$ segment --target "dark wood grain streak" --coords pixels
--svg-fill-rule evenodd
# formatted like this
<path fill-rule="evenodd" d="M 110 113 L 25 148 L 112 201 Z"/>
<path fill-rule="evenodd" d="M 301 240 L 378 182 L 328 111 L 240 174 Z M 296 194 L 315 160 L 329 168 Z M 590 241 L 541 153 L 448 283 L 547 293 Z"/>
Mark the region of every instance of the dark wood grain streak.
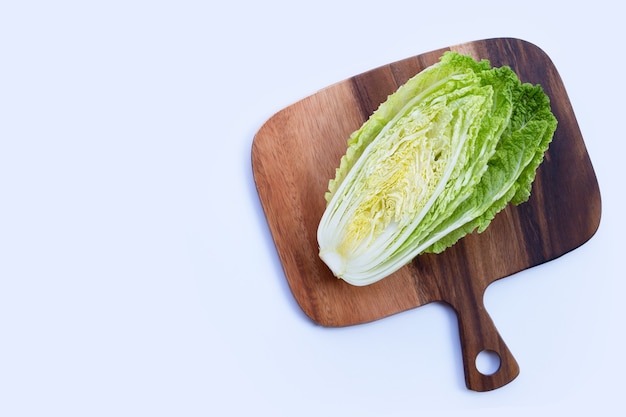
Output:
<path fill-rule="evenodd" d="M 558 72 L 549 58 L 540 48 L 521 40 L 497 38 L 467 43 L 426 53 L 380 67 L 335 84 L 284 109 L 268 120 L 256 134 L 252 146 L 252 165 L 259 196 L 291 291 L 304 312 L 315 322 L 324 326 L 348 326 L 372 321 L 433 302 L 446 302 L 457 312 L 466 383 L 469 389 L 484 391 L 500 387 L 517 377 L 519 367 L 494 325 L 483 304 L 484 291 L 492 282 L 556 258 L 577 248 L 593 236 L 599 226 L 601 211 L 601 202 L 598 184 L 570 103 Z M 419 71 L 436 62 L 446 49 L 490 60 L 494 66 L 508 65 L 517 73 L 522 81 L 541 85 L 549 96 L 559 124 L 552 143 L 538 172 L 529 201 L 518 206 L 509 206 L 497 215 L 489 228 L 482 234 L 472 233 L 440 255 L 427 254 L 419 256 L 407 266 L 377 283 L 364 287 L 355 287 L 335 278 L 318 256 L 316 237 L 317 225 L 325 207 L 324 193 L 345 150 L 347 137 L 361 125 L 386 97 Z M 502 366 L 492 375 L 483 375 L 476 369 L 475 358 L 483 350 L 492 350 L 500 356 Z"/>

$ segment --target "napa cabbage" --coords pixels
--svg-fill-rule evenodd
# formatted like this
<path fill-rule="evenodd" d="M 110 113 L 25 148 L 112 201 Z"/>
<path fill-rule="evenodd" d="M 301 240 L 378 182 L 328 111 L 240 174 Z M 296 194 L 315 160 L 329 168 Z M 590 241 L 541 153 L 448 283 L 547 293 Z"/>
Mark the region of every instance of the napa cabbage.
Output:
<path fill-rule="evenodd" d="M 551 110 L 549 98 L 540 86 L 521 82 L 515 73 L 507 66 L 495 68 L 486 60 L 476 61 L 471 56 L 446 51 L 439 61 L 413 77 L 387 98 L 362 126 L 348 138 L 347 149 L 325 194 L 327 205 L 318 227 L 319 256 L 337 277 L 357 286 L 368 285 L 388 276 L 422 253 L 443 251 L 473 231 L 483 232 L 496 214 L 510 203 L 520 204 L 528 199 L 536 171 L 552 139 L 557 123 Z"/>

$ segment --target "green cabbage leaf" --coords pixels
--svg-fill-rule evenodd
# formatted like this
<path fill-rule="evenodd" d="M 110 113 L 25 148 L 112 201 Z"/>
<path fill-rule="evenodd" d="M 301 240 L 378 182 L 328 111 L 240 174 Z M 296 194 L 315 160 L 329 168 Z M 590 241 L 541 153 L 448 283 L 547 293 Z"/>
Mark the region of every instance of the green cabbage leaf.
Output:
<path fill-rule="evenodd" d="M 484 231 L 496 214 L 509 203 L 520 204 L 529 198 L 536 171 L 552 139 L 557 123 L 551 111 L 549 99 L 540 87 L 521 82 L 509 67 L 492 68 L 487 60 L 475 61 L 472 57 L 447 51 L 437 63 L 417 74 L 390 96 L 348 140 L 347 149 L 325 195 L 327 206 L 318 226 L 319 256 L 337 277 L 358 286 L 371 284 L 393 273 L 424 252 L 441 252 L 475 230 Z"/>

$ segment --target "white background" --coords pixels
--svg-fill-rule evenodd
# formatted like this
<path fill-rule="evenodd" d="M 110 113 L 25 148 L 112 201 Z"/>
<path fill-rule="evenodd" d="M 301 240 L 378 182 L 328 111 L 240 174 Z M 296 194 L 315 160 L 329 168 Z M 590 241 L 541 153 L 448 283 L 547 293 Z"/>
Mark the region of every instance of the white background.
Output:
<path fill-rule="evenodd" d="M 618 2 L 598 1 L 582 3 L 531 1 L 512 3 L 476 1 L 279 1 L 36 1 L 0 2 L 0 416 L 417 416 L 548 416 L 580 412 L 614 416 L 622 407 L 625 374 L 623 237 L 626 232 L 623 210 L 625 29 Z M 562 258 L 495 283 L 486 291 L 486 307 L 521 367 L 521 375 L 507 386 L 487 394 L 465 389 L 455 315 L 443 305 L 429 305 L 366 325 L 337 329 L 318 327 L 304 316 L 288 289 L 256 192 L 249 158 L 254 134 L 273 113 L 324 87 L 377 66 L 442 47 L 490 37 L 518 37 L 538 45 L 552 58 L 564 81 L 601 187 L 603 206 L 601 228 L 587 244 Z"/>

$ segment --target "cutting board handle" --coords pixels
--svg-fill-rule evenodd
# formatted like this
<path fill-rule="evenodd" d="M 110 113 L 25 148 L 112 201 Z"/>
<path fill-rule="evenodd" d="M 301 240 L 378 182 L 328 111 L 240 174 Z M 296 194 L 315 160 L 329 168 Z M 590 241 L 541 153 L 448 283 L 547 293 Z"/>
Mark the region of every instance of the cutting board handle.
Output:
<path fill-rule="evenodd" d="M 457 293 L 457 299 L 452 303 L 448 301 L 457 313 L 466 385 L 469 389 L 482 392 L 497 389 L 507 384 L 517 377 L 519 373 L 519 367 L 515 359 L 498 332 L 492 320 L 484 307 L 482 300 L 482 293 L 479 298 L 474 292 L 467 293 Z M 499 366 L 492 374 L 484 374 L 478 369 L 477 358 L 484 350 L 499 359 Z"/>

